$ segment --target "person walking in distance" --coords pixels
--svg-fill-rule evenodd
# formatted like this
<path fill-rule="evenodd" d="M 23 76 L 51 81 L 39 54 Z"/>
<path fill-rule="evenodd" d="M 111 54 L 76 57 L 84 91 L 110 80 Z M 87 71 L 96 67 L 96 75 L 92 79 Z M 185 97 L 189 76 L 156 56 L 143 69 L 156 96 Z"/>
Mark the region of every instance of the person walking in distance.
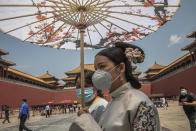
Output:
<path fill-rule="evenodd" d="M 8 123 L 10 123 L 9 118 L 9 108 L 6 104 L 5 106 L 5 110 L 4 108 L 5 114 L 5 118 L 3 122 L 2 121 L 3 125 L 7 119 Z"/>
<path fill-rule="evenodd" d="M 166 100 L 165 97 L 162 97 L 161 100 L 162 104 L 162 108 L 166 109 L 167 110 Z"/>
<path fill-rule="evenodd" d="M 29 120 L 30 115 L 29 114 L 29 110 L 27 102 L 26 104 L 27 100 L 27 99 L 24 98 L 22 101 L 23 103 L 21 106 L 19 113 L 19 117 L 17 117 L 21 120 L 20 121 L 19 131 L 23 131 L 23 129 L 27 131 L 33 131 L 29 129 L 25 126 L 26 119 L 28 118 Z"/>
<path fill-rule="evenodd" d="M 45 108 L 46 112 L 46 118 L 49 117 L 50 117 L 50 106 L 48 105 L 47 104 Z"/>

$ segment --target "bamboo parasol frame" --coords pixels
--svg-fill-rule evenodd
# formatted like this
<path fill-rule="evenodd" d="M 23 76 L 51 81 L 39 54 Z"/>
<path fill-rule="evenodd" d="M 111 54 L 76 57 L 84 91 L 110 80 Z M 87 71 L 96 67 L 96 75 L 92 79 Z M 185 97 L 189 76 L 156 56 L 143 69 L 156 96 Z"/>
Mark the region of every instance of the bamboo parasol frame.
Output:
<path fill-rule="evenodd" d="M 85 44 L 84 40 L 86 30 L 91 48 L 100 48 L 101 44 L 103 47 L 109 47 L 110 43 L 108 43 L 103 46 L 103 43 L 110 39 L 112 40 L 115 35 L 116 40 L 122 39 L 121 36 L 125 36 L 125 40 L 133 41 L 136 39 L 140 40 L 142 35 L 147 36 L 148 34 L 143 33 L 133 28 L 133 31 L 131 31 L 119 23 L 116 23 L 112 20 L 115 20 L 126 23 L 130 25 L 133 25 L 146 31 L 152 32 L 156 32 L 159 27 L 155 29 L 151 26 L 142 25 L 137 23 L 132 20 L 134 19 L 128 20 L 119 16 L 124 15 L 135 17 L 139 17 L 149 19 L 153 21 L 157 21 L 163 25 L 167 21 L 166 18 L 161 17 L 161 14 L 155 15 L 144 14 L 135 12 L 121 11 L 120 8 L 126 8 L 130 9 L 135 8 L 155 8 L 155 11 L 158 10 L 157 12 L 161 10 L 164 11 L 166 7 L 169 8 L 175 8 L 171 12 L 169 17 L 173 16 L 176 11 L 180 5 L 180 0 L 173 0 L 178 4 L 172 4 L 156 3 L 156 0 L 144 0 L 145 2 L 143 3 L 138 0 L 134 0 L 137 2 L 129 3 L 123 3 L 127 0 L 64 0 L 27 0 L 30 2 L 23 4 L 19 3 L 10 4 L 0 3 L 0 7 L 3 8 L 11 7 L 18 8 L 33 8 L 37 9 L 37 12 L 25 14 L 10 17 L 0 17 L 0 23 L 17 19 L 21 19 L 29 17 L 42 17 L 43 15 L 46 17 L 39 19 L 35 19 L 35 20 L 23 25 L 9 29 L 3 29 L 4 27 L 0 25 L 0 26 L 5 34 L 11 34 L 19 30 L 26 28 L 35 24 L 42 23 L 42 27 L 38 28 L 35 32 L 31 33 L 21 40 L 24 41 L 29 41 L 36 44 L 43 46 L 55 47 L 51 45 L 48 45 L 53 37 L 64 29 L 66 34 L 63 38 L 60 45 L 55 43 L 54 45 L 58 45 L 59 49 L 63 45 L 62 42 L 66 41 L 67 36 L 75 28 L 79 29 L 76 34 L 76 40 L 77 42 L 80 36 L 80 48 L 81 64 L 80 62 L 81 70 L 81 78 L 82 100 L 82 107 L 85 107 L 84 98 L 84 84 L 85 86 L 84 77 L 84 52 Z M 50 35 L 40 42 L 36 41 L 32 41 L 31 39 L 38 36 L 45 30 L 59 22 L 64 22 L 50 32 Z M 95 46 L 93 41 L 94 37 L 90 36 L 92 30 L 97 33 L 102 40 L 99 44 L 99 46 Z M 104 39 L 105 34 L 103 34 L 102 29 L 103 29 L 107 30 L 109 35 Z M 113 26 L 119 30 L 124 31 L 121 33 L 114 31 L 112 32 Z M 133 39 L 128 39 L 132 34 Z M 47 21 L 51 22 L 47 24 L 43 23 Z M 110 26 L 104 24 L 106 21 Z M 101 29 L 98 28 L 97 25 L 103 28 Z M 44 11 L 47 7 L 49 10 Z M 119 10 L 111 10 L 116 8 Z M 55 42 L 59 40 L 55 40 L 51 42 Z M 70 39 L 74 37 L 69 36 Z"/>

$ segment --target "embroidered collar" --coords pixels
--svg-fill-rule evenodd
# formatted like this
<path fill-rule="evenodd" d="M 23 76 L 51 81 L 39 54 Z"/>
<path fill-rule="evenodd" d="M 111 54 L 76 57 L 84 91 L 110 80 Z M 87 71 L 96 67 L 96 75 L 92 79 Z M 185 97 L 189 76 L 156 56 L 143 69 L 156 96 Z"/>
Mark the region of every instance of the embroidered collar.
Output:
<path fill-rule="evenodd" d="M 126 90 L 131 88 L 131 86 L 129 82 L 128 82 L 124 84 L 120 87 L 111 93 L 109 94 L 113 97 L 111 98 L 116 98 L 122 94 L 123 94 L 127 91 Z"/>

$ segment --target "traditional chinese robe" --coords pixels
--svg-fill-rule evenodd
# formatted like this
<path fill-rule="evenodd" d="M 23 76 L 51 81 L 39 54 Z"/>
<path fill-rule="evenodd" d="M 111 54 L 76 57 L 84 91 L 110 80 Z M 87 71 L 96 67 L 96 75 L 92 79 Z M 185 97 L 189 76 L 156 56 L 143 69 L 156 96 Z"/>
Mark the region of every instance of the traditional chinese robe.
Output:
<path fill-rule="evenodd" d="M 149 98 L 145 94 L 138 90 L 131 87 L 130 83 L 126 83 L 120 87 L 110 94 L 112 96 L 112 100 L 108 105 L 106 109 L 102 115 L 99 122 L 99 126 L 101 127 L 103 131 L 160 131 L 160 123 L 158 113 L 156 108 Z"/>

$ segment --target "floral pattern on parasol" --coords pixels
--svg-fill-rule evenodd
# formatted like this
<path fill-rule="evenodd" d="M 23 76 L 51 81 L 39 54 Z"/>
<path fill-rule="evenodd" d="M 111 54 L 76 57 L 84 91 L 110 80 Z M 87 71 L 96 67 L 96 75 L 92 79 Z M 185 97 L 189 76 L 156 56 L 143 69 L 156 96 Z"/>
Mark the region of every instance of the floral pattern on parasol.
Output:
<path fill-rule="evenodd" d="M 180 5 L 179 6 L 180 0 L 19 0 L 0 0 L 0 28 L 6 33 L 25 41 L 27 41 L 37 45 L 60 49 L 75 49 L 80 48 L 80 34 L 79 28 L 81 27 L 85 29 L 84 40 L 84 48 L 102 48 L 111 47 L 115 41 L 120 41 L 129 42 L 139 40 L 152 33 L 157 31 L 160 27 L 170 20 Z M 81 21 L 82 16 L 83 20 Z"/>

